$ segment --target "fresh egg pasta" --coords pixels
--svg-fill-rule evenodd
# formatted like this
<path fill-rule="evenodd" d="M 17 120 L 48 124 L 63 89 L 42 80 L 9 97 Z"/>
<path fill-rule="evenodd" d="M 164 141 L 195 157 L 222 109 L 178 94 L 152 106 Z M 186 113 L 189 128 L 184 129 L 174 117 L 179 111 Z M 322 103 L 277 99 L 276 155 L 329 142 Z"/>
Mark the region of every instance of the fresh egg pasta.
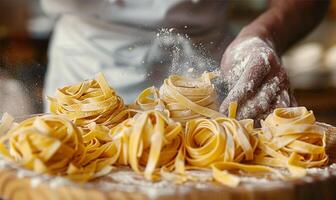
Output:
<path fill-rule="evenodd" d="M 256 153 L 256 159 L 252 162 L 259 164 L 268 166 L 288 168 L 293 177 L 303 177 L 306 173 L 305 168 L 314 167 L 321 167 L 327 164 L 328 160 L 328 157 L 325 150 L 326 141 L 325 140 L 325 129 L 322 127 L 316 124 L 314 115 L 312 111 L 308 111 L 305 107 L 295 107 L 293 108 L 280 108 L 276 109 L 263 121 L 261 121 L 262 128 L 259 132 L 258 136 L 259 140 L 258 150 Z"/>
<path fill-rule="evenodd" d="M 135 172 L 143 173 L 146 178 L 150 180 L 154 180 L 158 168 L 164 167 L 172 171 L 178 163 L 175 159 L 182 153 L 183 139 L 183 130 L 181 124 L 178 122 L 171 121 L 163 112 L 157 111 L 148 111 L 146 112 L 140 113 L 133 118 L 123 123 L 118 127 L 112 129 L 112 136 L 120 139 L 128 144 L 123 146 L 120 162 L 129 164 Z"/>
<path fill-rule="evenodd" d="M 30 118 L 10 128 L 11 117 L 5 114 L 2 119 L 0 144 L 0 153 L 4 156 L 27 169 L 40 173 L 44 173 L 54 175 L 63 176 L 76 181 L 87 181 L 96 177 L 104 175 L 111 170 L 111 164 L 113 164 L 119 155 L 117 145 L 110 140 L 101 136 L 97 127 L 90 127 L 91 131 L 83 139 L 81 130 L 73 125 L 73 123 L 63 116 L 55 115 L 45 115 Z"/>
<path fill-rule="evenodd" d="M 94 80 L 87 80 L 75 85 L 68 86 L 58 89 L 55 97 L 49 97 L 51 112 L 55 114 L 64 115 L 73 121 L 78 126 L 85 127 L 92 122 L 112 128 L 129 117 L 129 112 L 123 101 L 109 85 L 103 75 L 104 74 L 99 73 Z"/>
<path fill-rule="evenodd" d="M 14 119 L 8 114 L 4 115 L 0 125 L 0 154 L 25 168 L 40 173 L 63 176 L 72 180 L 85 182 L 109 173 L 113 167 L 128 166 L 135 172 L 144 176 L 147 180 L 154 181 L 162 178 L 173 177 L 173 181 L 179 183 L 189 180 L 198 181 L 186 172 L 193 169 L 212 171 L 212 179 L 227 186 L 236 187 L 241 181 L 240 177 L 232 172 L 237 170 L 249 173 L 265 173 L 282 179 L 306 176 L 306 168 L 325 166 L 328 162 L 326 151 L 326 142 L 325 129 L 317 124 L 313 112 L 301 107 L 275 109 L 266 119 L 261 121 L 261 128 L 254 128 L 254 119 L 235 120 L 238 104 L 234 102 L 230 103 L 228 117 L 217 112 L 216 93 L 211 83 L 212 73 L 204 73 L 200 78 L 192 79 L 174 75 L 167 78 L 159 90 L 151 86 L 141 93 L 132 105 L 126 106 L 122 100 L 108 84 L 102 74 L 98 74 L 94 80 L 84 81 L 78 84 L 58 89 L 55 98 L 50 97 L 52 115 L 47 114 L 30 118 L 18 124 L 13 123 Z M 287 169 L 291 175 L 283 174 L 279 168 Z"/>

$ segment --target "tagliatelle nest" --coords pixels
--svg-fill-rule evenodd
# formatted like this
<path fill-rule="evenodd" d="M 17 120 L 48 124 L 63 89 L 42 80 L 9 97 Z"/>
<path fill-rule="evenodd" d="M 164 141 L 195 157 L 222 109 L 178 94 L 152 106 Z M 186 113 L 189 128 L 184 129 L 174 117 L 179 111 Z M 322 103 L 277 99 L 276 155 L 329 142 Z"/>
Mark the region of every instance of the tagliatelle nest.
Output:
<path fill-rule="evenodd" d="M 169 117 L 176 121 L 181 122 L 183 125 L 190 120 L 200 118 L 214 118 L 223 116 L 222 114 L 216 111 L 217 107 L 217 96 L 214 87 L 210 80 L 216 75 L 212 73 L 205 72 L 202 76 L 196 79 L 186 78 L 181 76 L 173 75 L 164 80 L 164 82 L 159 91 L 156 88 L 152 87 L 145 89 L 138 97 L 135 102 L 131 107 L 141 110 L 148 110 L 152 109 L 164 111 L 169 113 Z"/>
<path fill-rule="evenodd" d="M 171 172 L 179 163 L 177 162 L 184 162 L 184 160 L 176 160 L 179 154 L 183 154 L 183 130 L 181 124 L 170 120 L 164 113 L 157 111 L 147 111 L 142 113 L 137 114 L 134 118 L 130 119 L 111 130 L 112 137 L 124 144 L 121 151 L 121 163 L 128 163 L 134 171 L 140 173 L 144 170 L 144 176 L 150 180 L 155 179 L 154 175 L 158 173 L 157 169 L 164 167 Z"/>
<path fill-rule="evenodd" d="M 123 101 L 108 84 L 101 73 L 96 76 L 95 80 L 87 80 L 75 85 L 63 87 L 57 90 L 55 98 L 51 97 L 48 98 L 50 102 L 50 109 L 52 113 L 66 116 L 73 121 L 78 126 L 85 127 L 92 122 L 112 128 L 129 117 L 129 113 L 125 106 Z"/>
<path fill-rule="evenodd" d="M 99 135 L 97 128 L 94 126 L 83 141 L 81 130 L 74 126 L 73 123 L 64 117 L 55 115 L 47 115 L 30 118 L 14 126 L 12 123 L 12 118 L 8 115 L 4 115 L 0 128 L 2 136 L 0 139 L 1 143 L 0 153 L 7 158 L 16 162 L 20 165 L 26 168 L 34 171 L 38 173 L 46 173 L 52 175 L 57 175 L 64 176 L 70 179 L 78 181 L 86 181 L 91 179 L 108 173 L 111 168 L 111 164 L 115 163 L 117 152 L 117 147 L 110 139 L 103 142 Z M 2 132 L 9 130 L 6 134 Z M 11 125 L 15 127 L 10 129 Z"/>
<path fill-rule="evenodd" d="M 257 140 L 251 133 L 253 130 L 253 120 L 244 121 L 240 122 L 231 118 L 219 118 L 215 120 L 207 119 L 198 119 L 192 120 L 187 123 L 185 137 L 186 152 L 187 152 L 186 160 L 191 166 L 206 167 L 216 162 L 222 161 L 233 162 L 240 162 L 243 160 L 253 160 L 253 155 L 257 144 Z"/>
<path fill-rule="evenodd" d="M 325 150 L 326 145 L 325 136 L 325 128 L 322 127 L 316 124 L 315 118 L 313 112 L 308 110 L 304 107 L 298 107 L 294 108 L 281 108 L 277 109 L 272 113 L 262 122 L 262 129 L 259 133 L 258 137 L 260 141 L 258 147 L 258 149 L 254 163 L 276 167 L 287 167 L 294 177 L 295 176 L 300 177 L 306 174 L 305 168 L 314 167 L 320 167 L 326 165 L 328 161 L 328 157 Z"/>

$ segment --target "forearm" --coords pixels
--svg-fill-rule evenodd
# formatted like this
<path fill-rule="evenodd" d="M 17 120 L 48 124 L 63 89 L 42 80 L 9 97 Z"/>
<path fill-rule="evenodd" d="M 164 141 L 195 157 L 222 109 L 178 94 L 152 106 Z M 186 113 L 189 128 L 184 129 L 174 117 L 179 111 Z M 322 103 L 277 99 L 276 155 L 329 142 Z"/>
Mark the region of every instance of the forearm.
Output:
<path fill-rule="evenodd" d="M 304 36 L 320 22 L 326 12 L 329 2 L 328 0 L 273 0 L 269 9 L 254 21 L 242 30 L 239 36 L 245 37 L 254 36 L 269 40 L 273 43 L 279 55 L 281 55 L 287 48 Z"/>

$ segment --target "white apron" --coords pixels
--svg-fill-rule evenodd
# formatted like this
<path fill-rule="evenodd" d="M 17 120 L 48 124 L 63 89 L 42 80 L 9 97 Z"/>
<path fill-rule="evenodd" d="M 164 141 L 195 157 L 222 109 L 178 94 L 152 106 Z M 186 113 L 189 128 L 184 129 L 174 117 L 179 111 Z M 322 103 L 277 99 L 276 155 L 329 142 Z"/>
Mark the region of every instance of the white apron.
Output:
<path fill-rule="evenodd" d="M 118 0 L 114 1 L 90 0 L 43 0 L 43 5 L 46 11 L 59 17 L 57 24 L 54 30 L 49 52 L 49 63 L 46 76 L 44 94 L 52 96 L 57 88 L 76 83 L 85 79 L 90 79 L 99 72 L 103 72 L 108 80 L 109 84 L 123 97 L 126 103 L 132 102 L 140 91 L 146 87 L 152 85 L 154 80 L 148 80 L 148 76 L 153 70 L 153 62 L 161 61 L 156 55 L 165 55 L 159 52 L 161 43 L 154 40 L 159 27 L 176 27 L 180 30 L 185 28 L 190 35 L 195 35 L 195 40 L 213 44 L 222 39 L 222 33 L 224 6 L 220 7 L 223 2 L 210 0 L 203 5 L 197 5 L 190 1 L 178 0 Z M 190 40 L 181 42 L 184 49 L 192 49 Z M 202 13 L 197 6 L 204 8 Z"/>

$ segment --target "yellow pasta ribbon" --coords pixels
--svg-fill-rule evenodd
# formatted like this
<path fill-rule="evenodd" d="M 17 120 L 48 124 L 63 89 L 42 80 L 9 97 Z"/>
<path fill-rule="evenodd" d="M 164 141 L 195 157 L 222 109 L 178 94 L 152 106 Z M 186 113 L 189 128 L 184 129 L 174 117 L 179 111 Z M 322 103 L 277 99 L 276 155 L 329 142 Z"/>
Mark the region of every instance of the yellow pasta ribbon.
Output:
<path fill-rule="evenodd" d="M 238 176 L 230 174 L 227 170 L 233 168 L 243 170 L 250 172 L 260 171 L 267 172 L 273 172 L 270 168 L 259 166 L 251 166 L 243 164 L 238 164 L 239 162 L 253 160 L 254 151 L 257 145 L 257 139 L 251 133 L 253 130 L 253 120 L 245 120 L 240 122 L 232 118 L 219 118 L 215 120 L 209 119 L 195 119 L 188 122 L 186 126 L 185 138 L 186 160 L 189 165 L 193 167 L 206 168 L 211 167 L 213 172 L 213 178 L 220 183 L 233 187 L 239 185 L 240 179 Z"/>
<path fill-rule="evenodd" d="M 236 118 L 236 115 L 238 104 L 237 102 L 231 102 L 229 105 L 229 107 L 228 112 L 229 110 L 228 115 L 228 117 L 231 118 Z"/>
<path fill-rule="evenodd" d="M 170 116 L 173 120 L 178 121 L 184 124 L 188 121 L 192 119 L 208 117 L 206 118 L 213 118 L 222 117 L 223 115 L 215 110 L 217 109 L 217 98 L 214 87 L 211 83 L 211 73 L 205 72 L 200 78 L 196 79 L 190 79 L 183 77 L 175 75 L 169 76 L 169 78 L 165 80 L 159 91 L 159 96 L 164 102 L 166 107 L 170 112 Z"/>
<path fill-rule="evenodd" d="M 64 115 L 73 121 L 78 126 L 84 127 L 93 122 L 112 128 L 129 117 L 129 113 L 124 104 L 122 98 L 118 96 L 114 90 L 109 86 L 103 74 L 99 73 L 94 80 L 87 80 L 75 85 L 65 87 L 57 90 L 55 98 L 49 97 L 50 105 L 50 109 L 52 113 Z"/>
<path fill-rule="evenodd" d="M 314 167 L 320 167 L 326 165 L 328 161 L 328 157 L 325 151 L 325 129 L 322 127 L 316 124 L 314 115 L 312 111 L 308 111 L 305 107 L 296 107 L 292 108 L 281 108 L 275 109 L 273 113 L 268 116 L 265 120 L 261 122 L 262 128 L 258 135 L 260 141 L 258 147 L 258 151 L 256 151 L 256 157 L 253 162 L 258 164 L 275 167 L 287 167 L 293 177 L 301 177 L 306 175 L 305 168 Z"/>
<path fill-rule="evenodd" d="M 86 134 L 84 140 L 80 129 L 76 128 L 73 123 L 63 116 L 51 115 L 46 115 L 30 118 L 11 128 L 8 127 L 8 122 L 12 121 L 8 115 L 4 115 L 1 127 L 7 126 L 7 128 L 2 130 L 0 141 L 1 144 L 0 153 L 4 156 L 24 167 L 39 173 L 46 173 L 52 175 L 64 176 L 72 180 L 84 182 L 99 176 L 109 173 L 111 169 L 111 164 L 113 164 L 118 156 L 118 150 L 117 145 L 112 142 L 112 140 L 105 137 L 101 137 L 100 132 L 100 127 L 94 126 L 90 127 L 90 132 Z"/>
<path fill-rule="evenodd" d="M 215 120 L 205 119 L 195 119 L 188 122 L 186 126 L 185 138 L 186 152 L 186 162 L 192 166 L 201 167 L 208 167 L 212 163 L 219 160 L 224 160 L 224 154 L 225 150 L 229 151 L 232 149 L 226 149 L 226 146 L 231 146 L 231 148 L 234 148 L 234 143 L 232 135 L 229 135 L 232 137 L 229 138 L 225 135 L 224 130 Z M 234 153 L 234 151 L 231 152 Z"/>
<path fill-rule="evenodd" d="M 235 175 L 229 173 L 229 170 L 241 170 L 245 172 L 258 173 L 271 173 L 275 174 L 279 177 L 283 178 L 282 174 L 278 171 L 272 168 L 265 166 L 258 165 L 242 164 L 234 162 L 219 162 L 211 165 L 214 179 L 220 183 L 232 187 L 236 187 L 240 184 L 240 180 L 239 176 Z"/>
<path fill-rule="evenodd" d="M 187 153 L 186 160 L 190 165 L 200 167 L 206 167 L 215 162 L 221 161 L 234 162 L 239 162 L 243 160 L 252 160 L 254 150 L 257 144 L 257 139 L 248 132 L 253 130 L 253 120 L 245 120 L 240 122 L 232 118 L 217 118 L 216 120 L 208 119 L 197 119 L 189 121 L 186 126 L 185 138 L 186 152 Z"/>
<path fill-rule="evenodd" d="M 159 174 L 157 169 L 164 167 L 170 171 L 174 169 L 178 162 L 184 162 L 175 160 L 181 150 L 183 145 L 182 134 L 182 127 L 180 123 L 171 121 L 165 114 L 159 111 L 145 111 L 147 112 L 140 113 L 134 116 L 134 118 L 128 120 L 119 126 L 112 129 L 111 133 L 112 137 L 122 139 L 122 141 L 128 143 L 123 148 L 121 155 L 123 157 L 118 161 L 121 163 L 128 163 L 136 173 L 143 173 L 146 179 L 151 180 L 156 180 Z M 127 155 L 127 161 L 126 162 L 126 154 Z"/>
<path fill-rule="evenodd" d="M 254 151 L 257 147 L 258 141 L 254 134 L 253 120 L 249 119 L 238 121 L 234 119 L 237 107 L 237 103 L 231 103 L 229 107 L 229 114 L 230 118 L 217 118 L 216 120 L 206 119 L 200 119 L 192 120 L 187 123 L 185 136 L 186 160 L 189 165 L 200 167 L 211 167 L 214 180 L 230 187 L 236 187 L 240 182 L 240 177 L 229 172 L 231 170 L 240 170 L 253 173 L 259 172 L 264 173 L 275 173 L 278 177 L 283 178 L 283 176 L 277 171 L 269 167 L 257 165 L 243 164 L 239 163 L 245 161 L 250 161 L 254 159 Z"/>
<path fill-rule="evenodd" d="M 111 165 L 117 162 L 120 155 L 121 144 L 118 142 L 113 140 L 109 135 L 110 129 L 102 125 L 99 125 L 95 123 L 88 124 L 88 131 L 82 131 L 84 147 L 82 154 L 82 159 L 78 160 L 76 164 L 80 166 L 94 165 L 95 170 L 97 173 L 95 177 L 104 175 L 112 169 Z"/>
<path fill-rule="evenodd" d="M 165 105 L 162 99 L 160 99 L 158 89 L 153 86 L 148 88 L 147 88 L 140 93 L 137 98 L 133 104 L 129 105 L 130 111 L 132 111 L 132 113 L 137 113 L 145 111 L 156 110 L 164 112 L 167 116 L 170 116 L 169 110 L 167 110 Z"/>
<path fill-rule="evenodd" d="M 110 130 L 109 133 L 109 134 L 113 140 L 114 141 L 120 144 L 120 150 L 119 157 L 116 163 L 118 165 L 129 165 L 128 153 L 129 145 L 129 138 L 131 134 L 134 123 L 134 119 L 132 118 L 126 120 Z"/>

